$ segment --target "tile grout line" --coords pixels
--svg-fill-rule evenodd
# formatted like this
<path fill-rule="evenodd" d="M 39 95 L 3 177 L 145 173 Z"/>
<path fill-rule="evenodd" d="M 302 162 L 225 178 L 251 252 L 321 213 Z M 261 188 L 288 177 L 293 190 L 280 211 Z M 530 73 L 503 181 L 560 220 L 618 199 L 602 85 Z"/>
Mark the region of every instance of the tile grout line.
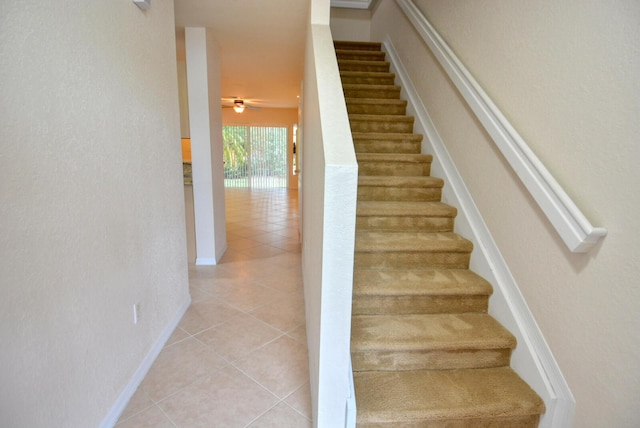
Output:
<path fill-rule="evenodd" d="M 175 329 L 186 335 L 163 347 L 166 349 L 192 339 L 221 361 L 221 366 L 204 373 L 185 385 L 158 400 L 154 400 L 141 384 L 140 389 L 151 404 L 117 423 L 125 422 L 154 407 L 175 427 L 180 427 L 162 408 L 162 404 L 196 384 L 202 383 L 225 370 L 233 369 L 276 399 L 275 403 L 243 426 L 248 427 L 284 403 L 284 407 L 310 423 L 312 418 L 285 401 L 303 388 L 309 388 L 309 377 L 294 377 L 292 382 L 274 384 L 276 390 L 288 391 L 281 397 L 276 393 L 239 367 L 239 363 L 277 341 L 285 339 L 297 344 L 295 353 L 298 359 L 302 358 L 302 349 L 308 361 L 308 347 L 300 328 L 306 331 L 304 320 L 291 327 L 281 328 L 258 317 L 254 312 L 278 302 L 281 297 L 264 294 L 266 303 L 244 305 L 240 295 L 229 293 L 227 298 L 234 300 L 235 304 L 207 290 L 220 290 L 215 284 L 216 279 L 238 279 L 232 275 L 240 268 L 250 274 L 241 284 L 253 285 L 296 302 L 299 297 L 304 305 L 304 296 L 300 294 L 302 290 L 301 278 L 287 275 L 298 275 L 294 268 L 299 269 L 294 259 L 301 251 L 298 233 L 299 228 L 298 199 L 292 198 L 289 189 L 281 192 L 252 193 L 248 195 L 250 202 L 246 202 L 247 197 L 240 195 L 226 200 L 235 207 L 227 212 L 228 218 L 233 216 L 233 220 L 227 222 L 227 232 L 234 237 L 228 240 L 241 242 L 240 248 L 228 245 L 235 255 L 226 262 L 221 262 L 212 269 L 201 269 L 189 267 L 189 288 L 200 297 L 193 304 L 209 301 L 214 301 L 236 311 L 233 317 L 247 317 L 274 331 L 276 336 L 247 352 L 243 351 L 236 357 L 221 355 L 215 347 L 204 342 L 199 336 L 206 332 L 216 330 L 224 331 L 225 326 L 232 318 L 192 333 L 180 327 Z M 278 279 L 277 272 L 285 273 L 288 277 L 285 289 L 275 288 L 253 276 L 260 265 L 251 266 L 255 262 L 269 264 L 272 257 L 277 268 L 269 273 Z M 264 235 L 265 242 L 251 238 L 257 235 Z M 250 235 L 242 236 L 247 229 L 253 231 Z M 264 252 L 250 249 L 265 247 Z M 294 401 L 302 406 L 300 399 Z M 293 315 L 292 320 L 297 320 L 297 315 Z"/>

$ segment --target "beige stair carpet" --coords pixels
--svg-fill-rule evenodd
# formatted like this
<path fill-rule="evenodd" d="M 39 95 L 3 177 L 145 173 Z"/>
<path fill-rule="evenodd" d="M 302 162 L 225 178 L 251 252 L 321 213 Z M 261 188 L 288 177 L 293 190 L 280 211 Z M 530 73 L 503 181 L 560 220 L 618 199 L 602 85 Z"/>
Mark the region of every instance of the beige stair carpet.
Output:
<path fill-rule="evenodd" d="M 453 231 L 457 209 L 441 202 L 443 179 L 430 176 L 432 156 L 421 153 L 422 136 L 413 133 L 414 118 L 406 115 L 406 101 L 399 98 L 401 92 L 379 43 L 353 42 L 335 42 L 336 51 L 359 168 L 351 349 L 357 405 L 357 426 L 362 427 L 443 427 L 451 428 L 482 427 L 536 427 L 545 408 L 541 398 L 509 367 L 511 354 L 516 345 L 515 337 L 487 313 L 492 286 L 485 280 L 468 269 L 473 243 Z"/>

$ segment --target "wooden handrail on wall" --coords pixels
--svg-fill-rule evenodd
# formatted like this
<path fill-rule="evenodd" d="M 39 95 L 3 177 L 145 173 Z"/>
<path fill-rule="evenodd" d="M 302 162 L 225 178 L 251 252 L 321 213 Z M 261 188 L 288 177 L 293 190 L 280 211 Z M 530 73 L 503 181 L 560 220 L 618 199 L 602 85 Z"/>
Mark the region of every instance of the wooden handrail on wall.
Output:
<path fill-rule="evenodd" d="M 587 252 L 606 236 L 607 232 L 605 228 L 593 226 L 505 117 L 437 32 L 411 0 L 396 0 L 401 9 L 433 53 L 474 113 L 482 124 L 517 175 L 545 214 L 571 252 Z"/>

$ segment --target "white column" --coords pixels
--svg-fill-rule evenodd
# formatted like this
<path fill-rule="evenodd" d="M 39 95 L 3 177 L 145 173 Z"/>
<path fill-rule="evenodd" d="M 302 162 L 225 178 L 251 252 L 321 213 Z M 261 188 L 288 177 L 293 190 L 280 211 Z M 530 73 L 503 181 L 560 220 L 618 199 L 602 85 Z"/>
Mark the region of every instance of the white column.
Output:
<path fill-rule="evenodd" d="M 218 47 L 211 32 L 204 28 L 185 28 L 185 35 L 190 133 L 191 140 L 193 185 L 196 243 L 196 265 L 214 265 L 221 258 L 226 248 L 226 240 L 223 161 L 220 80 L 220 67 Z"/>

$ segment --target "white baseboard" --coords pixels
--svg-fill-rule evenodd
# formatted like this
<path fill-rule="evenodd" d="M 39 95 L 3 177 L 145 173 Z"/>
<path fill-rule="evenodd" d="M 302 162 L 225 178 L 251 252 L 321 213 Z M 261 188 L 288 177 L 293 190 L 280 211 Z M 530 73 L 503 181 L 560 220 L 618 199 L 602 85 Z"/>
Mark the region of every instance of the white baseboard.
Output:
<path fill-rule="evenodd" d="M 190 296 L 188 300 L 184 305 L 180 307 L 176 314 L 148 352 L 120 395 L 99 426 L 99 428 L 112 428 L 117 422 L 127 405 L 129 401 L 136 391 L 167 341 L 176 328 L 191 303 Z"/>
<path fill-rule="evenodd" d="M 399 57 L 388 35 L 383 43 L 383 47 L 402 88 L 402 97 L 408 100 L 407 113 L 416 117 L 414 132 L 424 135 L 422 152 L 433 154 L 432 175 L 444 178 L 447 184 L 443 190 L 443 201 L 457 208 L 456 231 L 475 243 L 470 267 L 494 285 L 494 291 L 488 312 L 493 316 L 516 336 L 518 345 L 512 356 L 511 366 L 542 398 L 546 405 L 546 413 L 541 417 L 540 427 L 549 428 L 565 428 L 571 426 L 575 410 L 575 401 L 568 386 L 523 297 L 516 282 L 489 231 L 470 193 L 457 169 Z"/>

